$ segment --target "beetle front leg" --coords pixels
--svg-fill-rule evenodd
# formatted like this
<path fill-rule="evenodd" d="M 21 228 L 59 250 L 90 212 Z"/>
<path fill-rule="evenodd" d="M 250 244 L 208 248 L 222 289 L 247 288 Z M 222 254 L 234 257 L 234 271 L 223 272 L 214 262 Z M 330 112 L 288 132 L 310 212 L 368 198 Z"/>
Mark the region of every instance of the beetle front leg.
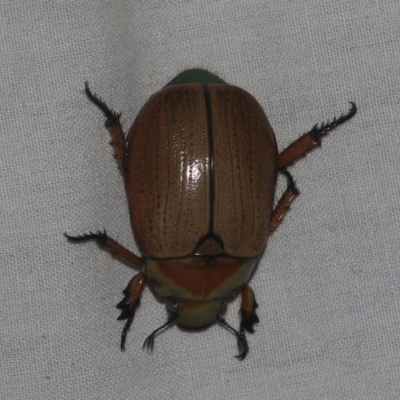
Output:
<path fill-rule="evenodd" d="M 120 119 L 121 113 L 117 113 L 109 108 L 98 96 L 90 91 L 88 84 L 88 82 L 85 82 L 85 92 L 90 101 L 98 107 L 103 113 L 106 118 L 105 126 L 107 129 L 111 137 L 111 141 L 110 143 L 114 149 L 116 161 L 119 169 L 123 176 L 125 176 L 125 166 L 126 144 L 125 137 L 120 123 Z"/>
<path fill-rule="evenodd" d="M 121 351 L 125 351 L 125 345 L 126 337 L 132 323 L 136 310 L 140 303 L 140 298 L 144 287 L 145 281 L 145 276 L 144 272 L 140 272 L 130 281 L 127 287 L 123 292 L 125 296 L 122 301 L 116 307 L 122 310 L 120 316 L 116 319 L 121 320 L 127 320 L 122 333 L 121 338 Z"/>
<path fill-rule="evenodd" d="M 328 122 L 320 127 L 316 124 L 312 129 L 312 130 L 302 136 L 290 145 L 279 154 L 278 165 L 280 169 L 294 163 L 308 152 L 321 145 L 321 138 L 333 129 L 352 118 L 356 114 L 357 110 L 356 105 L 352 102 L 350 102 L 351 106 L 350 110 L 347 114 L 341 115 L 338 119 L 334 118 L 332 122 Z"/>
<path fill-rule="evenodd" d="M 273 211 L 271 218 L 270 229 L 269 227 L 270 232 L 276 229 L 289 209 L 289 206 L 294 199 L 299 193 L 295 185 L 293 178 L 289 172 L 285 169 L 282 169 L 279 171 L 286 175 L 288 182 L 288 186 L 286 190 L 278 202 L 278 203 Z"/>
<path fill-rule="evenodd" d="M 114 240 L 107 235 L 105 230 L 102 232 L 92 233 L 86 234 L 79 236 L 72 236 L 65 234 L 68 240 L 75 243 L 88 241 L 92 240 L 96 241 L 99 246 L 103 249 L 109 252 L 117 258 L 130 264 L 140 266 L 144 265 L 144 260 L 126 249 Z"/>
<path fill-rule="evenodd" d="M 121 336 L 121 350 L 125 352 L 125 345 L 126 337 L 132 323 L 136 310 L 140 303 L 140 299 L 145 283 L 145 276 L 144 272 L 140 272 L 130 281 L 127 287 L 123 292 L 125 296 L 122 301 L 116 307 L 123 310 L 117 320 L 127 320 Z M 92 240 L 96 241 L 99 246 L 121 260 L 133 265 L 140 266 L 144 266 L 144 260 L 131 252 L 109 237 L 104 230 L 103 232 L 92 233 L 76 236 L 65 235 L 69 241 L 78 243 Z"/>
<path fill-rule="evenodd" d="M 259 319 L 255 311 L 258 306 L 257 302 L 256 302 L 254 293 L 252 289 L 249 285 L 245 285 L 241 293 L 241 305 L 240 312 L 241 318 L 240 329 L 241 331 L 245 330 L 250 333 L 254 333 L 253 325 L 259 322 Z"/>

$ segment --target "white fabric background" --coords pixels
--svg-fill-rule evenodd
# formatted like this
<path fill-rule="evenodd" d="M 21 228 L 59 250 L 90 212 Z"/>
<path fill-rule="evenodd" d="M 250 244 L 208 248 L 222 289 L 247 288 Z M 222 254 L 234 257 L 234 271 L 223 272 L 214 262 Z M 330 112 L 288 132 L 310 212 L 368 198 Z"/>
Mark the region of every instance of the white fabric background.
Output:
<path fill-rule="evenodd" d="M 1 240 L 0 399 L 319 399 L 398 399 L 400 391 L 400 269 L 399 261 L 400 75 L 400 5 L 398 0 L 289 1 L 258 0 L 84 1 L 1 1 L 0 12 L 0 105 L 1 119 L 0 196 Z M 251 92 L 263 106 L 276 133 L 280 150 L 313 126 L 349 110 L 349 100 L 358 103 L 359 115 L 323 140 L 323 146 L 291 168 L 301 194 L 277 232 L 272 235 L 252 283 L 258 301 L 260 322 L 254 335 L 249 335 L 250 354 L 242 363 L 232 357 L 237 354 L 236 339 L 219 325 L 198 333 L 186 333 L 174 327 L 157 337 L 153 355 L 140 349 L 146 336 L 166 319 L 165 307 L 146 288 L 123 354 L 118 349 L 123 323 L 116 320 L 123 289 L 135 272 L 98 249 L 94 243 L 71 245 L 62 233 L 76 234 L 106 228 L 110 235 L 135 252 L 122 181 L 115 164 L 101 113 L 84 97 L 84 80 L 113 108 L 122 112 L 122 124 L 127 129 L 148 97 L 186 68 L 201 67 L 217 72 L 224 79 Z M 226 319 L 238 327 L 238 301 L 231 304 Z"/>

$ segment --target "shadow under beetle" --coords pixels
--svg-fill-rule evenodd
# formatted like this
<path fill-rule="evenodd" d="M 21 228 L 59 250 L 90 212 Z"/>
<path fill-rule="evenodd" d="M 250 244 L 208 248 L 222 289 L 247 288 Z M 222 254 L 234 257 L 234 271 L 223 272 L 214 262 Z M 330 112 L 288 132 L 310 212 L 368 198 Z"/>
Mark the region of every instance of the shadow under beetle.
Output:
<path fill-rule="evenodd" d="M 192 69 L 183 72 L 150 98 L 140 112 L 125 139 L 120 122 L 120 115 L 114 112 L 86 86 L 86 95 L 105 115 L 107 128 L 111 137 L 118 166 L 123 176 L 127 195 L 132 228 L 143 257 L 135 255 L 102 232 L 66 237 L 73 242 L 96 241 L 102 248 L 128 263 L 140 268 L 140 272 L 130 281 L 124 292 L 125 298 L 116 306 L 122 310 L 119 320 L 127 320 L 121 336 L 121 349 L 125 350 L 125 341 L 146 281 L 158 297 L 165 300 L 169 317 L 166 323 L 151 333 L 143 345 L 152 350 L 156 333 L 174 322 L 185 329 L 200 329 L 218 321 L 237 336 L 240 360 L 244 359 L 249 349 L 244 331 L 253 333 L 253 325 L 259 321 L 256 311 L 257 305 L 253 291 L 248 282 L 265 247 L 268 235 L 279 225 L 293 199 L 298 195 L 293 178 L 285 168 L 319 145 L 324 134 L 356 115 L 356 107 L 353 102 L 349 112 L 332 121 L 313 128 L 279 153 L 273 131 L 263 110 L 255 98 L 242 89 L 228 84 L 213 74 L 204 70 Z M 241 294 L 240 330 L 233 329 L 222 317 L 228 301 Z M 283 173 L 289 183 L 274 209 L 273 204 L 278 171 Z"/>

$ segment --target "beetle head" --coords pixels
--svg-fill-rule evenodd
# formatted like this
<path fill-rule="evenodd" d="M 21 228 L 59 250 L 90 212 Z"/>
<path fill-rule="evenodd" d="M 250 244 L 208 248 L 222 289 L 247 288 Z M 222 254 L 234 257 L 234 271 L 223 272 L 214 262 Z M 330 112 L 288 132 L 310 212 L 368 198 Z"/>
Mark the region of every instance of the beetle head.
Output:
<path fill-rule="evenodd" d="M 152 350 L 156 333 L 174 322 L 184 329 L 199 329 L 204 328 L 217 321 L 234 333 L 237 338 L 240 353 L 238 357 L 242 360 L 247 352 L 248 348 L 243 328 L 238 331 L 228 325 L 222 317 L 222 315 L 226 308 L 227 300 L 236 296 L 250 278 L 252 272 L 259 258 L 246 259 L 219 255 L 214 257 L 192 256 L 184 258 L 163 260 L 147 258 L 145 268 L 147 281 L 154 292 L 161 299 L 165 299 L 170 317 L 166 323 L 152 333 L 145 342 L 145 347 Z"/>
<path fill-rule="evenodd" d="M 226 309 L 227 300 L 223 299 L 212 301 L 197 302 L 191 301 L 179 301 L 171 297 L 167 299 L 167 309 L 170 315 L 166 323 L 152 332 L 147 338 L 142 346 L 152 351 L 154 347 L 154 342 L 155 336 L 158 332 L 176 321 L 179 326 L 186 329 L 199 329 L 204 328 L 217 320 L 219 322 L 233 333 L 237 338 L 238 342 L 239 354 L 235 357 L 242 360 L 246 357 L 248 350 L 248 346 L 243 327 L 238 331 L 231 327 L 221 316 Z"/>
<path fill-rule="evenodd" d="M 226 310 L 226 299 L 211 301 L 197 302 L 184 300 L 180 301 L 172 297 L 168 297 L 166 305 L 170 315 L 167 322 L 152 332 L 147 338 L 143 345 L 146 349 L 153 351 L 155 335 L 160 331 L 171 324 L 176 321 L 179 326 L 186 329 L 200 329 L 206 327 L 217 320 L 221 321 L 222 319 L 220 315 Z"/>

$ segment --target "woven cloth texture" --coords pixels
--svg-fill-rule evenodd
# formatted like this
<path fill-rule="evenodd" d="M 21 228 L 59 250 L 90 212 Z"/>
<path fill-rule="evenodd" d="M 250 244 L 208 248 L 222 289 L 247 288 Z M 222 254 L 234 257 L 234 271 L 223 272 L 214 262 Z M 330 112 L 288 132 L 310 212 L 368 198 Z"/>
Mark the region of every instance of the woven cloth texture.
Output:
<path fill-rule="evenodd" d="M 400 267 L 399 263 L 400 199 L 400 4 L 398 0 L 327 0 L 228 0 L 14 1 L 0 1 L 0 102 L 1 124 L 0 188 L 1 248 L 0 399 L 271 399 L 275 400 L 368 399 L 399 399 L 400 389 Z M 290 168 L 300 192 L 279 229 L 271 237 L 251 283 L 257 298 L 260 321 L 253 335 L 248 335 L 250 351 L 245 361 L 236 361 L 237 347 L 235 336 L 218 324 L 200 332 L 185 332 L 174 326 L 157 336 L 153 355 L 141 349 L 144 339 L 166 320 L 165 306 L 146 288 L 123 353 L 118 349 L 122 327 L 115 305 L 122 299 L 122 291 L 136 271 L 91 244 L 70 245 L 62 233 L 77 234 L 106 229 L 110 236 L 138 254 L 131 228 L 123 184 L 112 155 L 103 115 L 84 96 L 84 81 L 121 115 L 125 132 L 149 97 L 184 69 L 197 67 L 217 72 L 221 78 L 252 93 L 267 113 L 281 150 L 315 125 L 348 111 L 352 100 L 358 105 L 358 115 L 323 139 L 322 146 Z M 229 304 L 226 319 L 237 328 L 239 299 Z M 280 177 L 277 194 L 285 190 L 285 179 Z"/>

